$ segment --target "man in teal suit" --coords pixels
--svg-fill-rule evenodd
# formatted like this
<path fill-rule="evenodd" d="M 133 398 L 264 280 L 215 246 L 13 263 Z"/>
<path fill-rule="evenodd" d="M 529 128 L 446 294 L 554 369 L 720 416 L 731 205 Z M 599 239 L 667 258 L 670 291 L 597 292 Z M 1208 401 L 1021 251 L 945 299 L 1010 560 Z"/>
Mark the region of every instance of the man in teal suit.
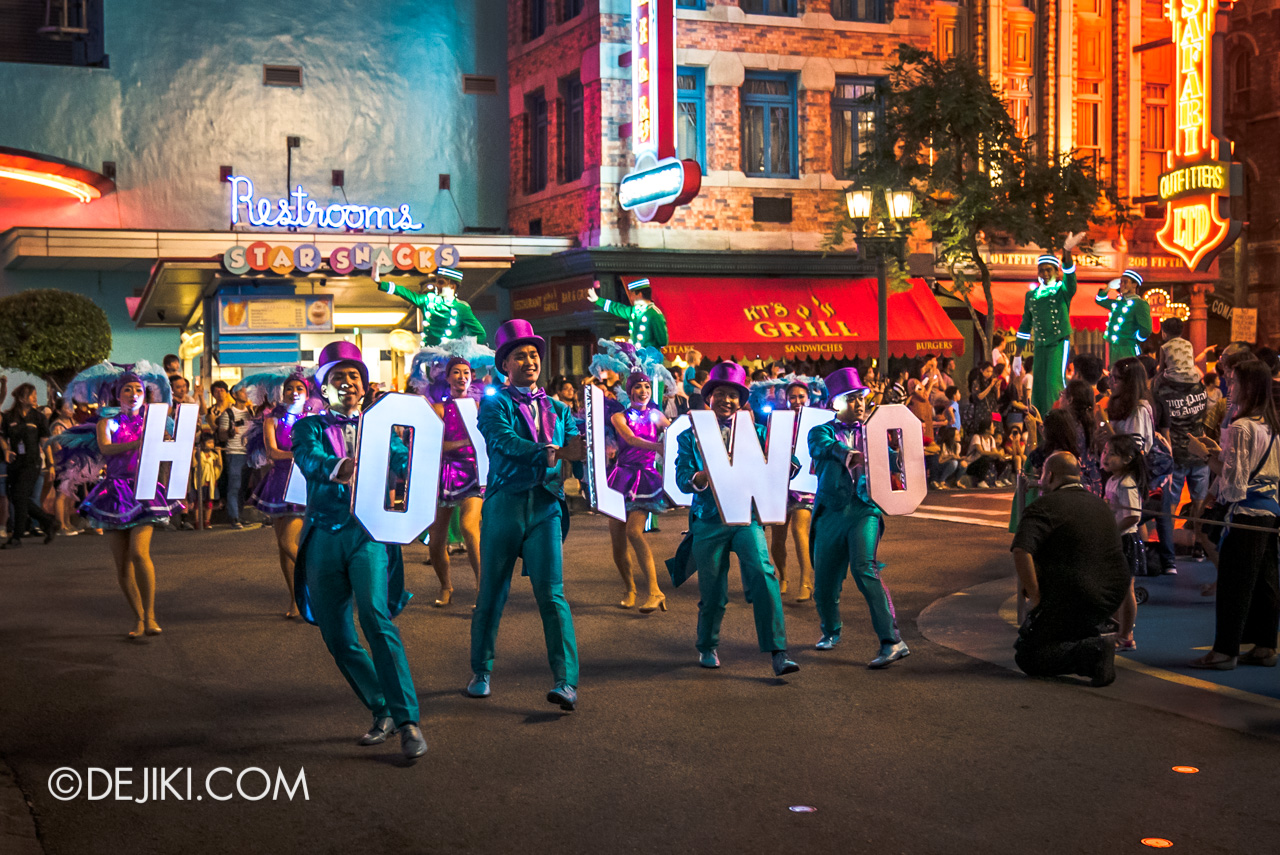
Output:
<path fill-rule="evenodd" d="M 777 575 L 769 555 L 762 525 L 754 515 L 749 525 L 731 525 L 724 523 L 712 491 L 710 478 L 693 430 L 687 430 L 677 440 L 677 483 L 681 490 L 695 494 L 690 513 L 689 543 L 669 565 L 677 585 L 685 580 L 679 565 L 689 556 L 697 566 L 700 597 L 696 647 L 700 655 L 699 664 L 707 668 L 720 668 L 718 650 L 720 625 L 728 602 L 729 553 L 738 556 L 744 588 L 753 608 L 758 641 L 761 651 L 770 654 L 776 676 L 797 672 L 800 667 L 787 655 L 784 618 Z M 749 392 L 745 370 L 734 362 L 716 364 L 703 387 L 703 395 L 719 422 L 727 446 L 732 417 L 747 401 Z M 764 446 L 766 433 L 764 426 L 756 425 L 758 439 Z"/>
<path fill-rule="evenodd" d="M 883 513 L 870 497 L 865 462 L 865 435 L 863 427 L 867 389 L 854 368 L 844 368 L 825 378 L 831 403 L 838 413 L 835 420 L 813 428 L 808 435 L 809 452 L 818 478 L 811 532 L 811 545 L 815 576 L 814 598 L 820 618 L 822 638 L 815 646 L 818 650 L 831 650 L 841 639 L 840 597 L 845 576 L 852 570 L 855 583 L 867 601 L 871 614 L 872 624 L 880 642 L 880 652 L 868 665 L 879 669 L 910 654 L 900 636 L 890 594 L 879 576 L 884 566 L 877 559 L 878 544 L 883 530 Z"/>
<path fill-rule="evenodd" d="M 376 543 L 350 511 L 358 420 L 368 383 L 368 374 L 357 346 L 341 340 L 327 345 L 319 356 L 316 380 L 330 397 L 330 412 L 297 421 L 292 434 L 294 460 L 307 480 L 307 513 L 295 567 L 295 592 L 298 608 L 307 621 L 317 625 L 337 667 L 375 718 L 371 728 L 360 741 L 364 745 L 380 744 L 398 729 L 404 756 L 410 760 L 424 755 L 428 747 L 418 725 L 419 706 L 399 632 L 392 620 L 407 603 L 400 546 Z M 407 464 L 407 449 L 398 439 L 392 445 L 392 467 L 403 474 Z M 372 658 L 359 643 L 352 618 L 353 598 Z"/>
<path fill-rule="evenodd" d="M 546 699 L 566 710 L 573 710 L 577 701 L 578 655 L 572 617 L 563 589 L 562 542 L 569 526 L 559 462 L 582 460 L 586 454 L 583 441 L 569 408 L 537 386 L 547 344 L 525 320 L 515 319 L 503 324 L 497 332 L 496 363 L 509 382 L 481 402 L 477 424 L 489 451 L 489 469 L 481 522 L 481 584 L 471 627 L 471 664 L 473 675 L 465 691 L 470 697 L 488 697 L 499 625 L 509 592 L 514 565 L 519 557 L 531 582 L 541 618 L 554 684 Z"/>

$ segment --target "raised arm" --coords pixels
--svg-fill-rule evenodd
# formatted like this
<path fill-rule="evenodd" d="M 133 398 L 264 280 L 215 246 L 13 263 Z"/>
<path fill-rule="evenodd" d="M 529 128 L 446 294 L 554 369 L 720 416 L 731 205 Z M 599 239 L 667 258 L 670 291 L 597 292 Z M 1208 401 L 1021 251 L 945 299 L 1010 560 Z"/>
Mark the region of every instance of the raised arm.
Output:
<path fill-rule="evenodd" d="M 426 296 L 417 293 L 397 284 L 387 281 L 379 281 L 378 286 L 379 290 L 396 296 L 408 302 L 418 308 L 424 308 L 427 302 Z"/>

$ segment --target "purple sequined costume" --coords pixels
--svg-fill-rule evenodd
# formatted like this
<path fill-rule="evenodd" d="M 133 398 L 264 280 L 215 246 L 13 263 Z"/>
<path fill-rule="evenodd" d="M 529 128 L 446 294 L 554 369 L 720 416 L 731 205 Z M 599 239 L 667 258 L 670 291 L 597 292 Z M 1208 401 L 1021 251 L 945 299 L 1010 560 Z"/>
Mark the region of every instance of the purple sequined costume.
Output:
<path fill-rule="evenodd" d="M 134 496 L 141 451 L 136 449 L 129 452 L 107 457 L 104 477 L 91 490 L 78 509 L 79 514 L 87 520 L 92 528 L 115 529 L 126 529 L 145 524 L 166 524 L 173 513 L 184 510 L 180 502 L 166 500 L 164 493 L 165 487 L 163 483 L 158 484 L 154 499 L 137 500 Z M 115 427 L 111 438 L 113 443 L 128 443 L 142 439 L 145 422 L 145 411 L 135 415 L 119 414 L 111 419 Z"/>
<path fill-rule="evenodd" d="M 616 463 L 608 478 L 608 485 L 624 494 L 627 511 L 660 512 L 667 509 L 668 505 L 664 494 L 662 473 L 656 469 L 657 452 L 638 448 L 627 443 L 619 436 Z M 629 428 L 639 438 L 658 443 L 659 425 L 662 411 L 651 405 L 642 411 L 628 407 L 624 413 Z"/>
<path fill-rule="evenodd" d="M 250 498 L 249 503 L 270 518 L 305 515 L 306 506 L 287 502 L 284 497 L 292 468 L 292 459 L 273 460 L 271 467 Z M 291 434 L 292 427 L 301 416 L 289 413 L 283 405 L 278 405 L 270 415 L 276 419 L 275 438 L 277 447 L 283 451 L 292 449 Z"/>
<path fill-rule="evenodd" d="M 475 448 L 471 444 L 443 453 L 441 468 L 439 504 L 444 507 L 454 507 L 460 505 L 464 499 L 483 496 L 483 488 L 479 481 L 479 473 Z M 457 404 L 450 398 L 443 403 L 444 442 L 470 440 Z"/>

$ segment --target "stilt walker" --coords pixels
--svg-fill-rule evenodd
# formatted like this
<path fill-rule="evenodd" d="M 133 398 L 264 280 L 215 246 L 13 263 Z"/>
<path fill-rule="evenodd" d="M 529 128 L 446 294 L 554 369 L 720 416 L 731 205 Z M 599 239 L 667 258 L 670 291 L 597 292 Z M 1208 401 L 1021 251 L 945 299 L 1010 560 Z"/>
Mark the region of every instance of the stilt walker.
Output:
<path fill-rule="evenodd" d="M 436 346 L 447 340 L 473 336 L 480 345 L 486 342 L 486 333 L 468 303 L 456 297 L 456 290 L 463 278 L 461 271 L 446 267 L 439 267 L 427 278 L 428 293 L 420 294 L 388 281 L 378 281 L 379 290 L 398 296 L 423 312 L 423 346 Z"/>
<path fill-rule="evenodd" d="M 884 565 L 878 561 L 878 546 L 883 530 L 883 513 L 870 497 L 866 466 L 865 415 L 868 390 L 854 368 L 844 368 L 825 378 L 836 419 L 813 429 L 808 436 L 809 450 L 818 479 L 811 534 L 815 580 L 814 597 L 820 619 L 822 636 L 815 646 L 819 650 L 830 650 L 841 641 L 842 623 L 839 603 L 845 576 L 852 573 L 856 586 L 866 599 L 880 647 L 878 655 L 867 664 L 871 669 L 882 668 L 911 653 L 900 635 L 891 598 L 880 577 Z"/>
<path fill-rule="evenodd" d="M 1023 317 L 1017 335 L 1017 351 L 1020 355 L 1027 343 L 1034 341 L 1035 357 L 1031 403 L 1043 415 L 1051 409 L 1065 385 L 1066 367 L 1070 359 L 1070 340 L 1072 329 L 1069 318 L 1071 302 L 1077 290 L 1076 269 L 1070 254 L 1086 234 L 1082 232 L 1067 237 L 1062 261 L 1052 254 L 1041 255 L 1037 261 L 1038 281 L 1032 285 L 1025 296 Z"/>
<path fill-rule="evenodd" d="M 308 481 L 306 517 L 295 569 L 295 592 L 298 609 L 308 622 L 318 625 L 325 643 L 344 677 L 373 715 L 373 727 L 359 740 L 362 745 L 380 744 L 398 729 L 403 755 L 410 760 L 425 755 L 428 746 L 418 725 L 419 707 L 401 637 L 393 620 L 412 596 L 404 590 L 403 562 L 399 545 L 375 542 L 350 510 L 359 417 L 368 389 L 368 373 L 359 349 L 351 342 L 339 341 L 328 344 L 320 353 L 315 380 L 328 395 L 330 412 L 301 419 L 292 428 L 293 459 Z M 407 449 L 397 437 L 391 438 L 391 468 L 403 475 L 408 463 Z M 358 642 L 352 616 L 353 599 L 372 658 Z"/>
<path fill-rule="evenodd" d="M 1108 310 L 1108 318 L 1105 336 L 1109 351 L 1108 364 L 1113 366 L 1121 359 L 1140 356 L 1141 345 L 1150 335 L 1153 327 L 1149 303 L 1137 294 L 1137 290 L 1143 283 L 1142 275 L 1132 269 L 1126 269 L 1120 277 L 1098 291 L 1096 302 Z M 1110 293 L 1113 288 L 1117 293 L 1114 297 Z"/>
<path fill-rule="evenodd" d="M 490 466 L 482 513 L 480 591 L 471 626 L 471 678 L 465 693 L 474 698 L 489 697 L 498 629 L 509 592 L 515 561 L 521 558 L 538 606 L 554 685 L 545 697 L 565 710 L 574 710 L 577 698 L 578 654 L 572 618 L 563 585 L 562 540 L 567 535 L 569 519 L 565 503 L 560 461 L 583 460 L 586 448 L 569 408 L 546 394 L 537 384 L 547 345 L 526 320 L 514 319 L 500 326 L 496 338 L 496 362 L 508 383 L 482 401 L 477 424 L 488 448 Z"/>
<path fill-rule="evenodd" d="M 694 430 L 687 430 L 677 441 L 677 483 L 681 490 L 694 493 L 688 533 L 668 567 L 677 586 L 687 578 L 686 566 L 691 558 L 698 574 L 700 596 L 696 646 L 702 668 L 719 668 L 718 646 L 720 626 L 728 601 L 728 575 L 730 553 L 738 557 L 744 588 L 753 607 L 758 642 L 762 652 L 768 653 L 776 676 L 798 672 L 799 666 L 787 655 L 785 625 L 777 575 L 769 556 L 763 527 L 754 513 L 748 525 L 728 525 L 722 519 Z M 727 446 L 733 415 L 749 401 L 746 371 L 734 362 L 723 362 L 713 367 L 702 391 L 719 422 Z M 760 445 L 765 446 L 766 428 L 758 422 L 755 426 Z"/>

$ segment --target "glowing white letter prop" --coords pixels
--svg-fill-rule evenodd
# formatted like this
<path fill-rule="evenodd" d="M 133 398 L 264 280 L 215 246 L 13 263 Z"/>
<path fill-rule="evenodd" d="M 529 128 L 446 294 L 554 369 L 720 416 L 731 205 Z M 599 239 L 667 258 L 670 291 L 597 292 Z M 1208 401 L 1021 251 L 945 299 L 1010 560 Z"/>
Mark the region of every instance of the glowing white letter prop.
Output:
<path fill-rule="evenodd" d="M 585 400 L 587 460 L 586 465 L 586 475 L 588 499 L 590 505 L 594 510 L 620 521 L 626 522 L 625 496 L 607 484 L 605 428 L 605 405 L 603 392 L 597 385 L 585 386 L 587 394 Z"/>
<path fill-rule="evenodd" d="M 353 513 L 376 542 L 405 544 L 411 542 L 435 521 L 443 442 L 444 423 L 424 398 L 406 393 L 387 393 L 361 416 L 357 443 L 355 483 L 353 489 Z M 404 511 L 389 510 L 385 508 L 393 426 L 412 428 L 406 477 L 407 488 Z"/>
<path fill-rule="evenodd" d="M 303 506 L 307 505 L 307 485 L 305 477 L 296 462 L 291 462 L 291 468 L 284 495 L 284 501 Z"/>
<path fill-rule="evenodd" d="M 923 428 L 920 421 L 904 404 L 878 406 L 865 425 L 869 489 L 871 497 L 884 513 L 891 515 L 907 515 L 913 513 L 924 499 L 928 490 L 924 460 Z M 900 431 L 900 459 L 905 488 L 901 490 L 893 490 L 890 462 L 890 433 Z"/>
<path fill-rule="evenodd" d="M 199 405 L 194 403 L 177 404 L 173 441 L 165 439 L 169 408 L 161 404 L 148 406 L 145 422 L 135 495 L 137 499 L 154 499 L 159 481 L 160 467 L 163 462 L 171 462 L 170 472 L 165 494 L 168 499 L 184 499 L 187 492 L 194 446 L 195 433 L 199 417 Z"/>
<path fill-rule="evenodd" d="M 810 430 L 835 419 L 834 410 L 806 406 L 801 411 L 793 452 L 800 465 L 799 471 L 790 483 L 789 490 L 810 494 L 816 493 L 818 484 L 817 477 L 811 470 L 812 464 L 808 448 L 808 438 Z"/>
<path fill-rule="evenodd" d="M 688 414 L 683 414 L 676 418 L 665 431 L 663 438 L 663 481 L 664 491 L 673 504 L 679 507 L 688 507 L 692 505 L 694 495 L 682 491 L 677 484 L 676 471 L 676 462 L 678 450 L 677 442 L 680 435 L 691 428 L 692 424 Z"/>
<path fill-rule="evenodd" d="M 774 412 L 767 436 L 768 454 L 760 448 L 752 416 L 749 410 L 739 411 L 733 418 L 729 449 L 725 448 L 715 414 L 707 409 L 689 412 L 722 519 L 729 525 L 750 524 L 753 499 L 762 524 L 782 524 L 786 521 L 787 486 L 791 476 L 791 449 L 796 414 L 790 410 Z"/>
<path fill-rule="evenodd" d="M 486 486 L 489 466 L 486 443 L 478 428 L 478 403 L 469 397 L 454 400 L 476 455 L 479 485 Z"/>

